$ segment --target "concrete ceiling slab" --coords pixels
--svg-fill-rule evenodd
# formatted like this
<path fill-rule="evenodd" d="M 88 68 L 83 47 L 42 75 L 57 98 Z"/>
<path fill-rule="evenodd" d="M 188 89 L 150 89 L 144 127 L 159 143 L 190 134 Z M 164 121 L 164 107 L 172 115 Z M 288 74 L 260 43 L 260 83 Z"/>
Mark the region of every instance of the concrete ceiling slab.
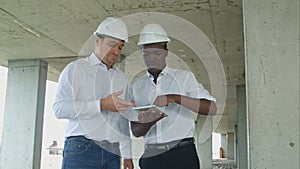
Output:
<path fill-rule="evenodd" d="M 224 68 L 228 92 L 226 104 L 224 111 L 227 117 L 222 118 L 218 131 L 231 129 L 236 120 L 236 95 L 233 91 L 236 85 L 245 84 L 243 36 L 242 0 L 146 0 L 137 1 L 131 0 L 105 0 L 101 1 L 95 0 L 84 1 L 80 0 L 66 0 L 62 1 L 50 0 L 39 1 L 29 0 L 24 1 L 18 0 L 0 0 L 0 65 L 7 66 L 7 60 L 12 59 L 20 59 L 37 58 L 42 59 L 49 63 L 48 79 L 57 81 L 59 74 L 66 64 L 91 50 L 84 49 L 89 42 L 92 34 L 100 22 L 108 16 L 124 17 L 138 13 L 147 12 L 159 12 L 173 15 L 186 20 L 191 23 L 204 32 L 219 53 L 220 60 Z M 167 60 L 170 66 L 176 68 L 189 69 L 193 71 L 199 81 L 209 90 L 211 90 L 211 80 L 204 62 L 212 58 L 205 58 L 201 60 L 197 54 L 183 41 L 173 36 L 169 47 L 170 55 Z M 143 20 L 138 20 L 127 23 L 128 29 L 137 33 L 132 35 L 129 42 L 125 47 L 123 53 L 125 57 L 125 71 L 131 80 L 145 73 L 145 68 L 141 59 L 139 48 L 136 44 L 138 40 L 138 36 L 136 35 L 146 23 L 151 22 L 151 16 Z M 186 25 L 170 25 L 170 23 L 162 22 L 168 32 L 173 31 L 184 32 L 186 38 L 194 38 L 194 34 L 190 32 L 186 31 Z"/>

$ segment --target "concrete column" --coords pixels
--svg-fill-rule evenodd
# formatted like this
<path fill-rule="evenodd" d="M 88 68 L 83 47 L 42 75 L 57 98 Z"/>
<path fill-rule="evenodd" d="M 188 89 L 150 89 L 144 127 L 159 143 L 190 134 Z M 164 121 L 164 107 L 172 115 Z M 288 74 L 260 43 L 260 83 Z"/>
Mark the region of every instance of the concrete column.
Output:
<path fill-rule="evenodd" d="M 41 148 L 42 142 L 43 121 L 45 93 L 47 73 L 47 63 L 40 60 L 10 60 L 8 63 L 8 76 L 5 109 L 1 150 L 1 164 L 0 168 L 5 169 L 15 169 L 19 168 L 26 169 L 39 169 L 40 167 Z"/>
<path fill-rule="evenodd" d="M 237 166 L 237 124 L 235 125 L 234 136 L 234 165 Z"/>
<path fill-rule="evenodd" d="M 222 133 L 221 136 L 221 145 L 223 152 L 223 158 L 227 157 L 227 140 L 226 136 L 227 134 Z"/>
<path fill-rule="evenodd" d="M 239 85 L 241 86 L 237 86 L 237 132 L 237 164 L 238 168 L 245 169 L 249 168 L 248 167 L 247 150 L 247 141 L 248 143 L 247 136 L 248 131 L 247 129 L 247 125 L 246 106 L 246 90 L 244 85 Z"/>
<path fill-rule="evenodd" d="M 212 169 L 212 117 L 210 116 L 199 116 L 196 123 L 195 132 L 196 143 L 197 151 L 200 161 L 200 168 L 203 169 Z"/>
<path fill-rule="evenodd" d="M 235 142 L 234 137 L 234 132 L 228 132 L 227 135 L 227 150 L 226 157 L 229 159 L 233 160 L 234 158 L 234 146 Z"/>
<path fill-rule="evenodd" d="M 299 168 L 299 92 L 299 0 L 291 0 L 287 1 L 277 0 L 244 0 L 244 23 L 245 35 L 246 79 L 247 113 L 249 125 L 249 138 L 250 168 L 254 169 L 269 168 L 275 169 L 290 168 Z"/>

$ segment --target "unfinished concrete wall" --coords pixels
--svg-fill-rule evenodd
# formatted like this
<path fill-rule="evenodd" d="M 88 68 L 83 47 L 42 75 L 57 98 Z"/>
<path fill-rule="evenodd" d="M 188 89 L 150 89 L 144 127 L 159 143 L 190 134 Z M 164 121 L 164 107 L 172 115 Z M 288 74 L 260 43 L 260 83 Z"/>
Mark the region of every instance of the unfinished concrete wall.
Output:
<path fill-rule="evenodd" d="M 237 167 L 241 169 L 247 169 L 248 167 L 248 162 L 247 153 L 248 155 L 247 146 L 247 125 L 246 106 L 246 92 L 245 85 L 241 85 L 237 86 L 237 108 L 238 114 L 237 137 L 237 157 L 236 159 L 237 163 Z"/>
<path fill-rule="evenodd" d="M 277 169 L 287 168 L 294 169 L 299 168 L 299 0 L 291 0 L 287 1 L 277 0 L 244 0 L 245 51 L 246 57 L 246 81 L 247 109 L 249 126 L 249 135 L 250 169 L 257 169 L 270 168 Z"/>

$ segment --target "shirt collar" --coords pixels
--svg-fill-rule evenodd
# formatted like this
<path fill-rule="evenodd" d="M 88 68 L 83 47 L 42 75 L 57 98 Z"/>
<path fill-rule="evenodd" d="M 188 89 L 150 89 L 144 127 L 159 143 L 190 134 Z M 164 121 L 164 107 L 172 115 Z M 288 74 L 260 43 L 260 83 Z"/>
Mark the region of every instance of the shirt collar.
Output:
<path fill-rule="evenodd" d="M 159 76 L 163 76 L 167 74 L 170 74 L 171 68 L 167 66 L 166 66 L 159 75 Z M 146 73 L 147 77 L 151 78 L 149 77 L 153 77 L 153 75 L 148 72 L 148 69 Z"/>
<path fill-rule="evenodd" d="M 171 68 L 167 66 L 166 66 L 161 73 L 164 75 L 166 74 L 170 74 L 171 72 Z"/>
<path fill-rule="evenodd" d="M 89 61 L 90 65 L 95 66 L 102 64 L 103 64 L 93 52 L 89 57 Z"/>
<path fill-rule="evenodd" d="M 107 68 L 105 64 L 102 62 L 100 60 L 93 52 L 89 57 L 89 61 L 90 65 L 95 66 L 101 66 Z M 116 70 L 115 64 L 112 68 L 112 70 Z"/>

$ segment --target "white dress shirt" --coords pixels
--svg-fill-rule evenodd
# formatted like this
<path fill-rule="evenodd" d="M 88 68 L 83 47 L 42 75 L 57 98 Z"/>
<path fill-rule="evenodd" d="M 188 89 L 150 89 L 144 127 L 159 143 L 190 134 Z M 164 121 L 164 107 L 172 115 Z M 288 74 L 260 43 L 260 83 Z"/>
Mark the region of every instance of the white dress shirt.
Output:
<path fill-rule="evenodd" d="M 129 98 L 135 102 L 136 106 L 152 105 L 156 97 L 160 95 L 175 94 L 182 95 L 190 97 L 199 99 L 201 98 L 213 101 L 216 99 L 210 95 L 204 88 L 196 79 L 193 73 L 183 70 L 173 69 L 166 67 L 159 75 L 157 80 L 157 84 L 153 83 L 154 78 L 149 72 L 144 76 L 138 79 L 131 84 L 129 88 Z M 148 132 L 144 137 L 145 141 L 145 144 L 151 144 L 164 143 L 185 138 L 193 137 L 195 126 L 194 120 L 195 114 L 187 108 L 176 103 L 172 103 L 165 107 L 164 108 L 164 113 L 168 115 L 168 116 L 157 122 Z"/>
<path fill-rule="evenodd" d="M 88 57 L 79 59 L 67 65 L 60 75 L 56 98 L 53 108 L 55 114 L 58 119 L 68 119 L 69 121 L 66 130 L 65 137 L 81 135 L 97 141 L 108 141 L 112 143 L 116 142 L 120 142 L 120 150 L 123 158 L 131 158 L 131 143 L 128 122 L 128 120 L 118 113 L 100 109 L 100 100 L 106 97 L 112 93 L 123 89 L 123 94 L 119 98 L 124 98 L 127 87 L 127 79 L 124 73 L 115 67 L 108 70 L 106 66 L 93 53 Z"/>

